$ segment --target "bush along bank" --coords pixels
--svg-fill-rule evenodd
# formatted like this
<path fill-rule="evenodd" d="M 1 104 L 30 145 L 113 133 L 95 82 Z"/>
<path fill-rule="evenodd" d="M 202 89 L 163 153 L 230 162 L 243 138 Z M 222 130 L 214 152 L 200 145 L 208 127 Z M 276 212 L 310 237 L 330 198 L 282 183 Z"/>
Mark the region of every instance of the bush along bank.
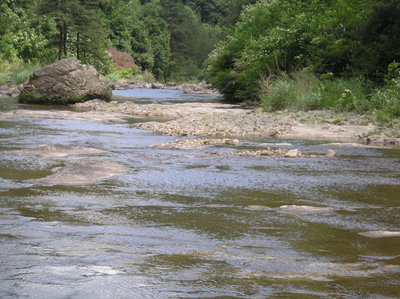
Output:
<path fill-rule="evenodd" d="M 333 74 L 324 74 L 318 77 L 310 71 L 304 70 L 289 74 L 283 73 L 274 78 L 269 77 L 262 80 L 259 95 L 261 106 L 266 110 L 272 111 L 289 108 L 293 108 L 299 110 L 310 110 L 331 109 L 336 111 L 364 113 L 369 112 L 375 115 L 379 121 L 389 123 L 395 118 L 400 117 L 400 63 L 392 63 L 389 66 L 386 78 L 386 84 L 382 86 L 375 86 L 372 82 L 362 78 L 334 78 Z"/>

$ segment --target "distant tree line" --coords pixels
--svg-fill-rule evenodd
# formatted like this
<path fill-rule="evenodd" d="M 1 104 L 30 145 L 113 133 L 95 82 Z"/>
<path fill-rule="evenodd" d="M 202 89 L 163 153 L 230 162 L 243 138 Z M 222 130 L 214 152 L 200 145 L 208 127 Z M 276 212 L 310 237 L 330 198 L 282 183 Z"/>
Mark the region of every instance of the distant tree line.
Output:
<path fill-rule="evenodd" d="M 229 16 L 232 12 L 231 6 L 237 8 L 239 2 L 247 2 L 244 0 L 47 0 L 0 0 L 0 61 L 13 62 L 20 61 L 28 63 L 44 64 L 69 56 L 76 56 L 84 62 L 95 66 L 105 74 L 110 67 L 105 50 L 111 47 L 131 54 L 141 69 L 151 71 L 158 79 L 184 79 L 197 78 L 201 73 L 206 58 L 224 36 L 224 26 L 230 22 Z"/>

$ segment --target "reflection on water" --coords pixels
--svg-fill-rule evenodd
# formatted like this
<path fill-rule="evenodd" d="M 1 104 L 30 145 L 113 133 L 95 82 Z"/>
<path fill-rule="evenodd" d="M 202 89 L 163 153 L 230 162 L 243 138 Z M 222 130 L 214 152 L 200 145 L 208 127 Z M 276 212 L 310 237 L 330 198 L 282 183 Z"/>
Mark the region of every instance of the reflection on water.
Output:
<path fill-rule="evenodd" d="M 338 158 L 332 159 L 245 157 L 210 154 L 227 150 L 220 147 L 202 151 L 162 150 L 149 146 L 174 141 L 173 137 L 156 135 L 150 132 L 135 129 L 133 124 L 96 124 L 80 121 L 33 119 L 0 120 L 0 270 L 0 297 L 73 298 L 196 298 L 203 297 L 258 298 L 270 297 L 295 298 L 329 297 L 334 298 L 396 298 L 400 296 L 400 237 L 370 238 L 364 232 L 399 231 L 400 215 L 399 149 L 337 148 Z M 46 176 L 68 161 L 82 157 L 71 156 L 60 158 L 26 157 L 9 154 L 13 150 L 31 148 L 48 143 L 57 143 L 98 148 L 108 152 L 95 157 L 96 159 L 119 162 L 129 167 L 129 173 L 93 184 L 72 186 L 29 184 L 28 180 Z M 293 147 L 309 153 L 324 153 L 327 148 L 314 141 L 290 141 Z M 267 142 L 285 142 L 270 140 L 251 140 L 254 146 Z M 317 207 L 330 209 L 310 209 L 306 207 Z"/>

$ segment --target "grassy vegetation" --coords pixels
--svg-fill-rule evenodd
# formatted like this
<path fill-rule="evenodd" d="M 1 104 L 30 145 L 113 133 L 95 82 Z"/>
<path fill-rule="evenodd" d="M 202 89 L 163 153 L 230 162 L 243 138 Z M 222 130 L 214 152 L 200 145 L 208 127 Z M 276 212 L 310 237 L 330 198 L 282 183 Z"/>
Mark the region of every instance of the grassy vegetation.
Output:
<path fill-rule="evenodd" d="M 118 69 L 114 69 L 111 73 L 104 77 L 106 81 L 116 82 L 121 79 L 131 79 L 140 82 L 152 83 L 156 82 L 156 79 L 154 75 L 149 71 L 145 70 L 146 71 L 141 71 L 139 67 L 134 67 L 132 68 L 125 68 L 117 70 Z"/>
<path fill-rule="evenodd" d="M 39 68 L 37 65 L 28 64 L 22 63 L 12 63 L 14 64 L 2 63 L 0 61 L 0 85 L 9 84 L 14 84 L 12 85 L 20 84 L 24 82 L 29 79 L 29 77 L 35 70 Z"/>
<path fill-rule="evenodd" d="M 359 113 L 369 112 L 375 115 L 378 120 L 390 124 L 396 118 L 400 116 L 400 76 L 396 75 L 388 80 L 386 85 L 379 87 L 374 86 L 370 81 L 360 78 L 332 78 L 328 73 L 319 78 L 314 74 L 306 70 L 298 72 L 290 74 L 283 73 L 276 78 L 268 78 L 264 79 L 261 85 L 262 87 L 259 96 L 261 100 L 261 106 L 266 110 L 273 111 L 288 108 L 305 111 L 309 110 L 330 109 L 336 111 L 347 112 L 351 111 Z"/>

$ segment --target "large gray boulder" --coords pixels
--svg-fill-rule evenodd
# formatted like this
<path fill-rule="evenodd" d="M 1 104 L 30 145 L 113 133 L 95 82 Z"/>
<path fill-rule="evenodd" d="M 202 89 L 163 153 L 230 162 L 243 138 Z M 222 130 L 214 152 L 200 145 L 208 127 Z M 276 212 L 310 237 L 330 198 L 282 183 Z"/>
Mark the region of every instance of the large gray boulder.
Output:
<path fill-rule="evenodd" d="M 77 58 L 68 58 L 42 68 L 34 72 L 28 81 L 24 86 L 19 96 L 19 101 L 24 103 L 47 104 L 69 104 L 87 101 L 87 100 L 98 99 L 109 101 L 112 95 L 112 90 L 106 83 L 100 80 L 99 75 L 94 67 L 82 64 Z"/>

